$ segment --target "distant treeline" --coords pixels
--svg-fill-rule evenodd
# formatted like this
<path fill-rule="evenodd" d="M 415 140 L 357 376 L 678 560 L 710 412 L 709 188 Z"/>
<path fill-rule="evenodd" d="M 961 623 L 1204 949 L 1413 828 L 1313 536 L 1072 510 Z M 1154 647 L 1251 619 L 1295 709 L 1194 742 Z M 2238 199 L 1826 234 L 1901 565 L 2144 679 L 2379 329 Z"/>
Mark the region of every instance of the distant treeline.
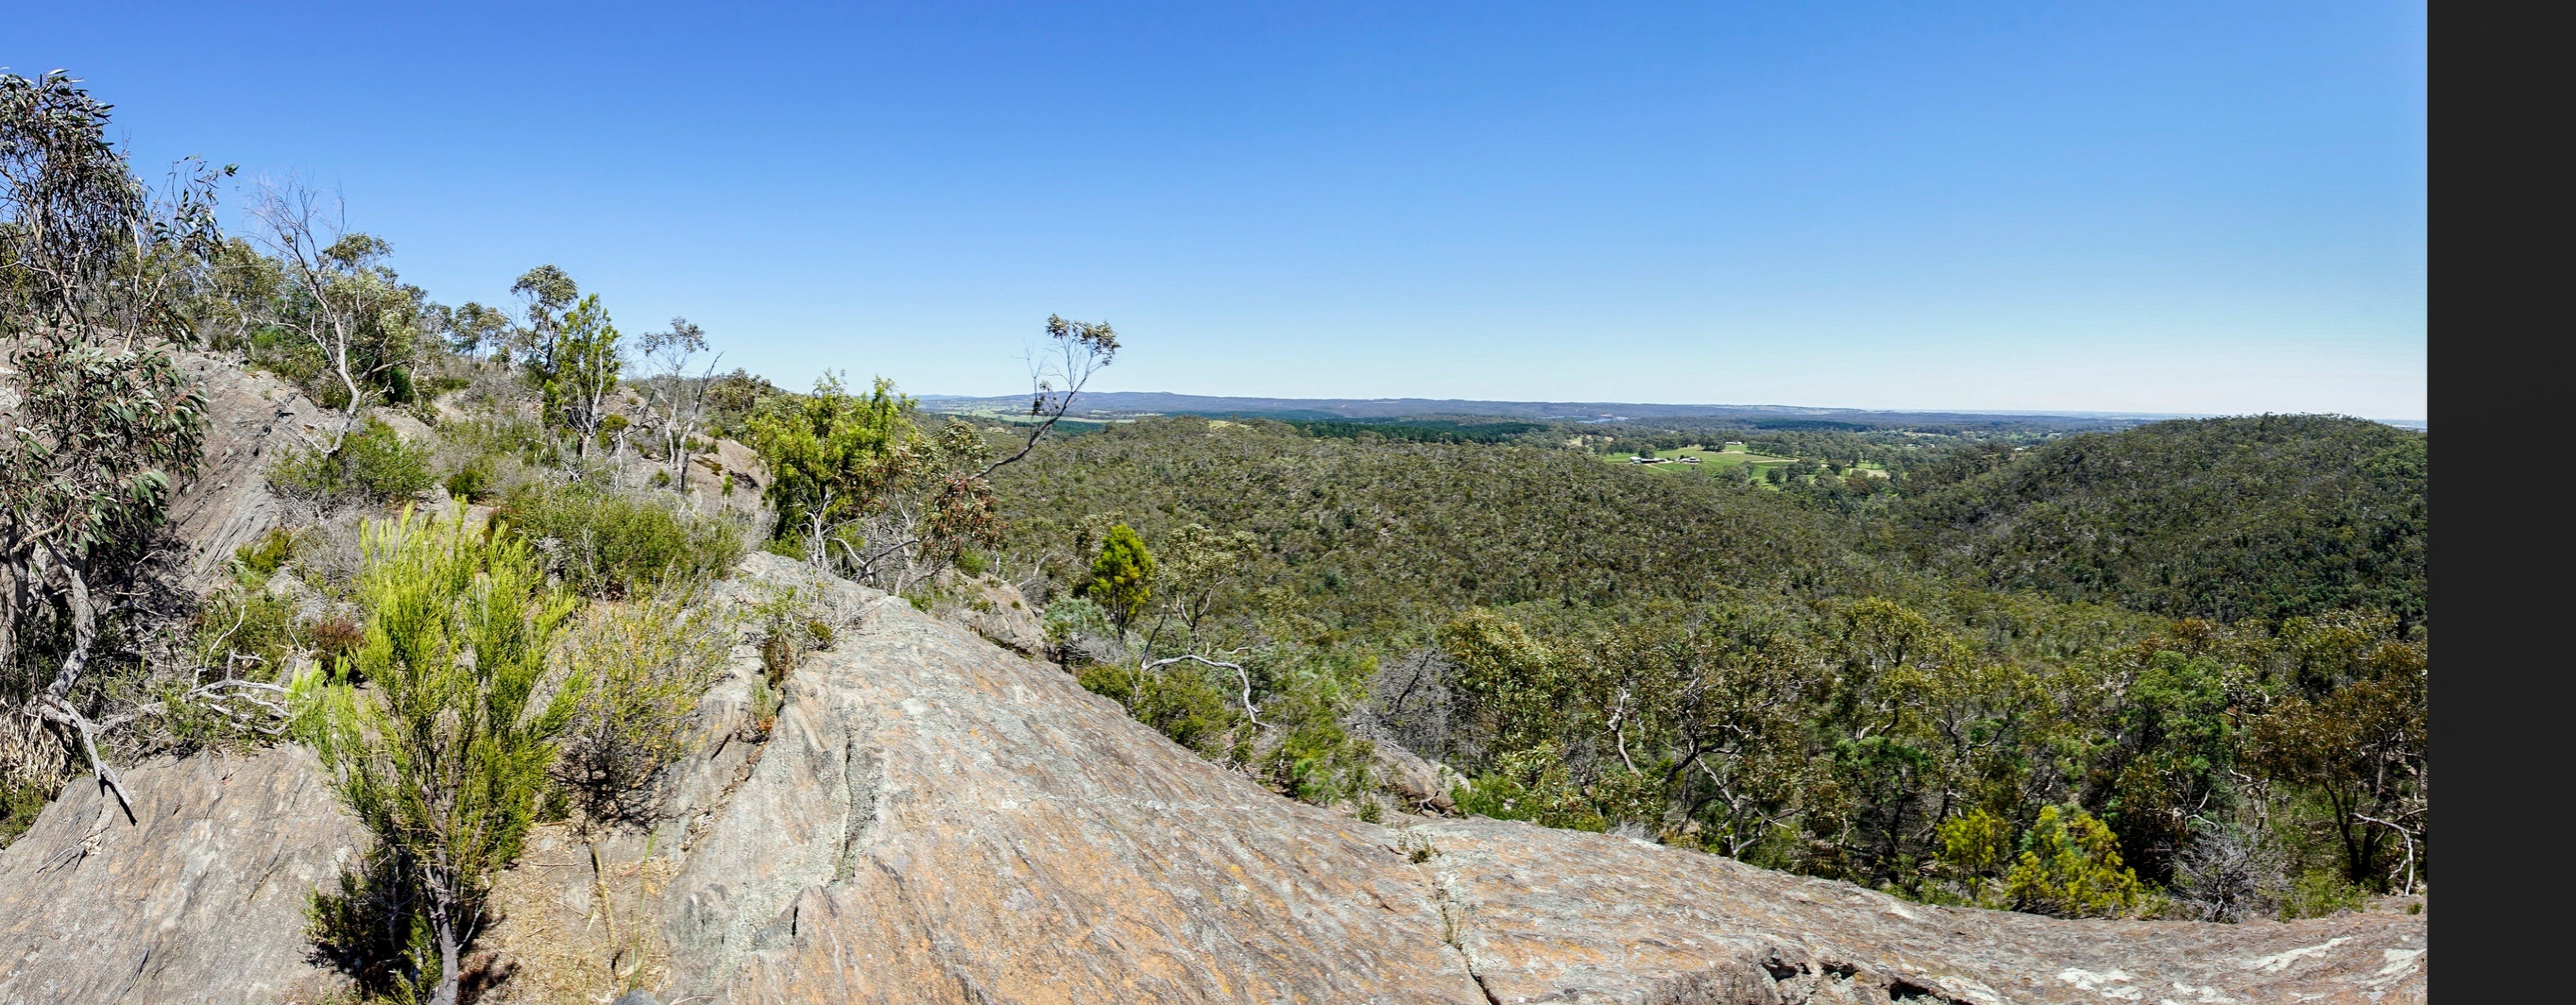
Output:
<path fill-rule="evenodd" d="M 1400 442 L 1440 443 L 1505 443 L 1551 428 L 1547 423 L 1512 421 L 1419 420 L 1387 421 L 1339 421 L 1291 420 L 1287 424 L 1311 436 L 1350 439 L 1369 436 Z"/>

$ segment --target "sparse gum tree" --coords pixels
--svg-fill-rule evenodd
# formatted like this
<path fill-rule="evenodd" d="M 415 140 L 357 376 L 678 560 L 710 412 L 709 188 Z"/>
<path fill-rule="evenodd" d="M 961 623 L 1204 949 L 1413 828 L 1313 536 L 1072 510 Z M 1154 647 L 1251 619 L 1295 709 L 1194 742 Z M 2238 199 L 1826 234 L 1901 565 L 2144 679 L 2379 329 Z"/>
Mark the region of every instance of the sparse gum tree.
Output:
<path fill-rule="evenodd" d="M 713 356 L 693 379 L 688 371 L 696 356 L 709 350 L 703 329 L 683 317 L 673 317 L 669 330 L 647 333 L 639 339 L 639 347 L 662 379 L 653 386 L 652 395 L 661 410 L 658 418 L 667 462 L 671 465 L 673 487 L 684 495 L 688 489 L 689 446 L 703 419 L 707 394 L 721 355 Z"/>
<path fill-rule="evenodd" d="M 340 405 L 341 419 L 325 450 L 333 453 L 379 392 L 378 384 L 412 361 L 420 331 L 424 297 L 419 288 L 404 285 L 385 261 L 392 251 L 388 241 L 344 229 L 339 201 L 296 183 L 268 186 L 251 208 L 262 229 L 260 240 L 281 272 L 283 295 L 267 321 L 301 336 L 319 351 L 345 399 Z"/>

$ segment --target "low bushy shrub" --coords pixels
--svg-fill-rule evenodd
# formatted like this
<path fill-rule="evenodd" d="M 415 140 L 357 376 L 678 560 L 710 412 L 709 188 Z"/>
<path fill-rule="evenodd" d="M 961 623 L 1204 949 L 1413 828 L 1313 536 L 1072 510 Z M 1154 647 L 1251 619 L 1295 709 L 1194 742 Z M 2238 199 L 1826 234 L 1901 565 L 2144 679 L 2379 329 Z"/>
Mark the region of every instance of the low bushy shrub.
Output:
<path fill-rule="evenodd" d="M 808 652 L 830 647 L 835 637 L 833 624 L 825 614 L 818 589 L 807 585 L 776 586 L 764 584 L 748 607 L 746 616 L 760 630 L 765 683 L 774 690 L 781 688 Z"/>
<path fill-rule="evenodd" d="M 528 484 L 510 493 L 503 516 L 522 533 L 545 544 L 555 572 L 573 589 L 595 596 L 624 596 L 670 581 L 715 578 L 731 568 L 743 551 L 739 530 L 727 520 L 699 513 L 667 494 L 627 492 L 587 483 L 564 485 Z"/>
<path fill-rule="evenodd" d="M 650 805 L 649 783 L 660 770 L 683 753 L 687 725 L 703 692 L 722 675 L 734 633 L 710 605 L 699 603 L 695 589 L 669 589 L 627 604 L 598 606 L 572 634 L 564 652 L 568 663 L 591 682 L 563 737 L 555 774 L 592 822 L 634 819 Z"/>
<path fill-rule="evenodd" d="M 2085 811 L 2048 806 L 2022 837 L 2019 859 L 2004 879 L 2005 896 L 2016 910 L 2062 917 L 2122 917 L 2137 911 L 2149 896 L 2133 870 L 2124 866 L 2112 829 Z"/>
<path fill-rule="evenodd" d="M 1083 668 L 1076 679 L 1084 688 L 1125 705 L 1134 718 L 1152 727 L 1180 745 L 1221 760 L 1241 760 L 1250 753 L 1248 741 L 1235 751 L 1234 733 L 1244 720 L 1231 695 L 1196 664 L 1185 663 L 1166 666 L 1151 672 L 1109 664 L 1092 664 Z"/>
<path fill-rule="evenodd" d="M 356 504 L 377 504 L 410 499 L 435 484 L 429 468 L 430 450 L 404 443 L 396 431 L 380 420 L 371 419 L 342 439 L 337 450 L 297 449 L 288 451 L 265 472 L 270 486 L 280 495 L 325 508 Z"/>

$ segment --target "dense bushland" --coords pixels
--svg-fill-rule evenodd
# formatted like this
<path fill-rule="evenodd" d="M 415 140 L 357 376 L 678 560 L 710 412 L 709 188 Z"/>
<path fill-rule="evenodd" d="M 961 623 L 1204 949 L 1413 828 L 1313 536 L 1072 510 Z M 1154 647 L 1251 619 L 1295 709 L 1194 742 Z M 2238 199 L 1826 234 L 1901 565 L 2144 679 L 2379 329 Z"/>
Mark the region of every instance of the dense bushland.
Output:
<path fill-rule="evenodd" d="M 1006 557 L 1034 591 L 1073 598 L 1048 609 L 1060 637 L 1116 641 L 1067 647 L 1085 682 L 1187 746 L 1261 774 L 1266 750 L 1319 765 L 1365 763 L 1373 743 L 1396 744 L 1473 776 L 1457 797 L 1461 810 L 1589 829 L 1614 829 L 1930 899 L 2079 914 L 2163 912 L 2222 918 L 2329 910 L 2369 890 L 2411 887 L 2427 868 L 2425 646 L 2401 591 L 2389 606 L 2320 604 L 2284 616 L 2168 621 L 2163 610 L 2036 591 L 2002 592 L 1981 577 L 1911 563 L 1906 520 L 1827 504 L 1831 499 L 1601 463 L 1581 450 L 1305 435 L 1280 423 L 1154 419 L 1051 445 L 996 485 L 1012 534 Z M 1967 446 L 1916 463 L 1951 477 L 1908 479 L 1911 491 L 1933 494 L 2057 456 L 2058 447 Z M 2359 464 L 2324 443 L 2282 448 L 2330 466 L 2307 477 L 2349 482 Z M 2247 464 L 2233 442 L 2200 442 L 2216 482 Z M 1366 784 L 1280 785 L 1309 799 L 1369 801 Z M 2300 427 L 2327 440 L 2350 431 L 2330 422 Z M 2192 466 L 2160 443 L 2168 468 Z"/>
<path fill-rule="evenodd" d="M 2092 599 L 2177 617 L 2274 619 L 2348 609 L 2384 610 L 2410 626 L 2426 620 L 2428 436 L 2364 420 L 2323 416 L 2265 416 L 2160 422 L 2120 433 L 2071 436 L 2020 452 L 1977 452 L 1907 478 L 1905 505 L 1891 515 L 1891 535 L 1906 551 L 1951 575 L 2001 589 L 2030 589 L 2069 599 Z"/>

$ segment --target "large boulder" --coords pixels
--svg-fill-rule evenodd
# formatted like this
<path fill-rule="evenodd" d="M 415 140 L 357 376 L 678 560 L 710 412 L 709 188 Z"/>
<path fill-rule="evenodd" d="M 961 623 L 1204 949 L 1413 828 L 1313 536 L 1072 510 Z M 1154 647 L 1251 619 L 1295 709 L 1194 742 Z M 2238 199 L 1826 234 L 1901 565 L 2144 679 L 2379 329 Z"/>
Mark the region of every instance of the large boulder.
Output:
<path fill-rule="evenodd" d="M 304 929 L 310 894 L 336 878 L 367 840 L 354 820 L 337 806 L 310 751 L 282 746 L 248 758 L 207 755 L 141 764 L 121 778 L 135 802 L 132 822 L 86 778 L 75 780 L 0 857 L 0 1004 L 316 1003 L 346 984 L 313 951 Z"/>

